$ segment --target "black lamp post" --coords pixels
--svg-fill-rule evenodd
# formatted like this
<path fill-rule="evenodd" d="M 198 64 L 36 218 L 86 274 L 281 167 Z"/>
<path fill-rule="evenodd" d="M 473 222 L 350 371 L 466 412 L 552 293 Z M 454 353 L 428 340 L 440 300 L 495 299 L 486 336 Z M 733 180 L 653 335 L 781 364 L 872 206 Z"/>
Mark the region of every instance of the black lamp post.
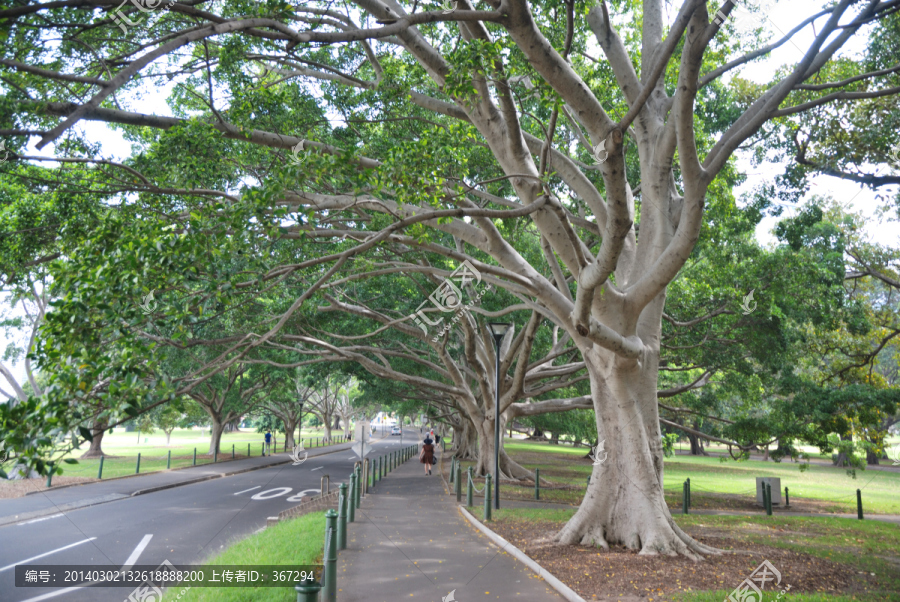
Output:
<path fill-rule="evenodd" d="M 499 471 L 500 411 L 500 393 L 499 389 L 500 385 L 500 345 L 505 335 L 512 326 L 510 323 L 498 323 L 492 322 L 488 324 L 494 339 L 495 345 L 495 430 L 494 471 L 494 508 L 499 510 Z"/>

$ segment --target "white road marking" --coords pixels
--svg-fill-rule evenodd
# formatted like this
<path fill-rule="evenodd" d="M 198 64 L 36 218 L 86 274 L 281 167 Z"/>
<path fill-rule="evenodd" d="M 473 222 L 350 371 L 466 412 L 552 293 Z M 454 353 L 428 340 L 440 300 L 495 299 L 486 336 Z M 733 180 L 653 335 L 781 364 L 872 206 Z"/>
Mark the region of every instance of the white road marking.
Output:
<path fill-rule="evenodd" d="M 291 497 L 286 499 L 286 501 L 291 502 L 299 502 L 305 497 L 310 494 L 316 494 L 321 493 L 321 489 L 309 489 L 299 492 Z"/>
<path fill-rule="evenodd" d="M 291 487 L 282 487 L 280 488 L 276 488 L 261 492 L 251 497 L 252 500 L 263 500 L 272 499 L 286 494 L 293 490 Z"/>
<path fill-rule="evenodd" d="M 319 470 L 325 467 L 321 466 L 313 469 L 310 470 L 313 471 Z"/>
<path fill-rule="evenodd" d="M 125 562 L 125 564 L 122 568 L 122 570 L 126 570 L 134 565 L 137 561 L 142 553 L 149 543 L 153 536 L 151 533 L 144 536 L 144 537 Z"/>
<path fill-rule="evenodd" d="M 237 495 L 257 489 L 261 488 L 261 486 L 257 486 L 249 489 L 244 490 L 240 492 L 235 493 L 232 495 Z"/>
<path fill-rule="evenodd" d="M 45 594 L 22 601 L 23 602 L 37 602 L 59 596 L 69 592 L 79 590 L 99 582 L 95 581 L 86 583 L 80 586 L 71 587 Z M 121 570 L 127 570 L 135 564 L 153 536 L 152 534 L 147 534 L 138 545 L 126 561 Z"/>
<path fill-rule="evenodd" d="M 96 539 L 96 537 L 92 537 L 51 551 L 20 561 L 4 567 L 0 568 L 0 572 L 13 568 L 19 564 L 25 564 L 34 560 L 42 558 L 50 555 Z"/>
<path fill-rule="evenodd" d="M 58 517 L 64 516 L 63 512 L 57 514 L 27 521 L 17 524 L 22 525 L 30 524 L 47 520 Z"/>

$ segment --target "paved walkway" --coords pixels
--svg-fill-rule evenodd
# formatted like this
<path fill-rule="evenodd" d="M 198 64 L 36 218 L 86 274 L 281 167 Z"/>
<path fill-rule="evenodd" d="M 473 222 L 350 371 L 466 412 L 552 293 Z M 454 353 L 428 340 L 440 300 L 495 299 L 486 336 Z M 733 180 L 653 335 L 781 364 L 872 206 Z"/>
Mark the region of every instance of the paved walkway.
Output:
<path fill-rule="evenodd" d="M 232 475 L 286 463 L 291 461 L 288 453 L 277 453 L 270 456 L 261 456 L 238 460 L 156 472 L 124 478 L 117 478 L 91 482 L 80 485 L 43 489 L 38 493 L 10 499 L 0 499 L 0 526 L 109 502 L 128 497 Z M 309 450 L 309 458 L 349 449 L 353 444 L 349 442 Z"/>
<path fill-rule="evenodd" d="M 396 469 L 375 486 L 361 504 L 354 523 L 348 524 L 348 548 L 339 552 L 338 569 L 338 602 L 396 602 L 402 600 L 425 602 L 492 600 L 535 602 L 561 602 L 563 598 L 530 570 L 497 547 L 473 527 L 458 511 L 455 496 L 446 495 L 441 478 L 435 469 L 433 476 L 424 476 L 423 467 L 415 457 Z"/>

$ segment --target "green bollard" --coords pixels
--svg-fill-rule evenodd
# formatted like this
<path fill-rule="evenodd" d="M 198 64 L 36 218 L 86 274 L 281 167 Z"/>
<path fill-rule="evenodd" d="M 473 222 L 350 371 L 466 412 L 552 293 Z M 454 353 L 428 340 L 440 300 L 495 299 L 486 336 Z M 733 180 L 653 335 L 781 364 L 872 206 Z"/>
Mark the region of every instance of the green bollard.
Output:
<path fill-rule="evenodd" d="M 688 508 L 690 509 L 692 504 L 691 503 L 691 487 L 690 478 L 687 478 L 686 482 L 687 484 L 687 498 Z"/>
<path fill-rule="evenodd" d="M 535 500 L 539 500 L 540 498 L 539 468 L 535 468 L 535 490 L 534 492 Z"/>
<path fill-rule="evenodd" d="M 97 478 L 102 480 L 102 475 L 104 460 L 104 456 L 101 455 Z"/>
<path fill-rule="evenodd" d="M 196 459 L 197 451 L 195 446 L 193 453 L 193 459 L 192 466 L 196 466 Z"/>
<path fill-rule="evenodd" d="M 261 456 L 265 456 L 265 443 L 261 443 Z"/>
<path fill-rule="evenodd" d="M 590 482 L 590 476 L 588 476 L 586 480 L 586 484 L 589 488 Z"/>
<path fill-rule="evenodd" d="M 683 516 L 688 514 L 687 495 L 687 484 L 685 481 L 683 484 L 683 489 L 682 512 Z"/>
<path fill-rule="evenodd" d="M 218 447 L 215 451 L 214 449 L 214 463 L 217 463 Z"/>
<path fill-rule="evenodd" d="M 470 509 L 473 505 L 473 491 L 472 470 L 472 466 L 467 469 L 467 483 L 466 506 Z"/>
<path fill-rule="evenodd" d="M 312 581 L 307 583 L 295 585 L 295 590 L 298 594 L 297 598 L 297 602 L 318 602 L 319 598 L 319 593 L 323 586 L 319 583 L 315 581 Z"/>
<path fill-rule="evenodd" d="M 461 484 L 461 466 L 457 461 L 455 468 L 455 479 L 456 499 L 457 503 L 461 502 L 462 491 Z"/>
<path fill-rule="evenodd" d="M 347 515 L 347 484 L 342 482 L 339 486 L 340 494 L 339 494 L 338 517 L 338 530 L 337 534 L 338 538 L 338 550 L 342 550 L 346 549 Z"/>
<path fill-rule="evenodd" d="M 450 472 L 449 483 L 452 484 L 454 483 L 455 467 L 455 458 L 451 458 L 451 463 Z"/>
<path fill-rule="evenodd" d="M 765 508 L 766 506 L 766 512 L 767 516 L 772 516 L 771 491 L 771 487 L 769 483 L 766 483 L 765 486 L 766 494 L 764 498 Z"/>
<path fill-rule="evenodd" d="M 857 497 L 857 511 L 859 520 L 864 520 L 861 494 L 861 490 L 857 489 L 856 493 Z"/>
<path fill-rule="evenodd" d="M 139 472 L 140 465 L 141 453 L 138 453 L 137 457 L 135 474 L 138 474 Z"/>
<path fill-rule="evenodd" d="M 50 471 L 47 476 L 46 485 L 47 488 L 51 488 L 52 474 L 53 467 L 51 463 L 50 467 Z"/>
<path fill-rule="evenodd" d="M 355 501 L 356 497 L 356 475 L 354 470 L 350 477 L 350 482 L 348 506 L 348 522 L 351 523 L 355 522 L 355 511 L 356 505 Z"/>
<path fill-rule="evenodd" d="M 323 587 L 321 593 L 321 602 L 336 602 L 337 597 L 336 576 L 336 567 L 338 551 L 337 548 L 337 520 L 338 516 L 334 509 L 330 509 L 325 512 L 326 522 L 326 536 L 324 553 L 323 558 Z"/>
<path fill-rule="evenodd" d="M 167 470 L 171 468 L 171 450 L 169 450 L 167 456 Z"/>
<path fill-rule="evenodd" d="M 786 508 L 789 507 L 789 492 L 788 487 L 785 487 L 785 506 Z"/>
<path fill-rule="evenodd" d="M 250 443 L 248 443 L 248 448 L 247 457 L 249 458 L 251 454 Z"/>
<path fill-rule="evenodd" d="M 361 499 L 361 495 L 363 486 L 362 481 L 362 468 L 361 464 L 358 464 L 355 469 L 356 477 L 356 489 L 355 504 L 356 508 L 360 508 Z"/>
<path fill-rule="evenodd" d="M 485 478 L 484 501 L 484 521 L 491 521 L 491 475 L 486 473 Z"/>
<path fill-rule="evenodd" d="M 236 459 L 235 458 L 235 444 L 233 444 L 232 449 L 232 460 Z"/>

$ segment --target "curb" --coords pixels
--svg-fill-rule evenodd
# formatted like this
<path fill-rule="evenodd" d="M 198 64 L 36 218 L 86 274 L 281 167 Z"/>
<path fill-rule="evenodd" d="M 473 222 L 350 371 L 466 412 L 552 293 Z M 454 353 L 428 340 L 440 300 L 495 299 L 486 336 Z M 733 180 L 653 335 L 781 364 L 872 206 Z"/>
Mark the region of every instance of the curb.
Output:
<path fill-rule="evenodd" d="M 219 464 L 226 464 L 229 462 L 239 462 L 243 460 L 234 459 L 236 460 L 227 460 L 215 463 L 213 462 L 191 466 L 183 466 L 170 469 L 165 469 L 150 471 L 144 473 L 124 475 L 116 477 L 111 477 L 104 479 L 94 479 L 89 481 L 74 483 L 53 487 L 50 489 L 54 491 L 74 487 L 102 483 L 148 475 L 168 472 L 172 472 L 205 466 L 213 466 Z M 284 462 L 275 462 L 275 463 L 247 470 L 243 470 L 229 473 L 225 473 L 217 476 L 228 476 L 270 466 L 274 466 L 282 464 Z M 340 451 L 346 451 L 347 448 L 340 450 L 334 450 L 318 454 L 309 457 L 316 457 Z M 25 496 L 48 492 L 48 490 L 27 492 Z M 200 479 L 182 482 L 182 484 L 189 484 L 195 482 L 199 482 L 207 479 Z M 216 476 L 211 476 L 208 478 L 216 478 Z"/>
<path fill-rule="evenodd" d="M 44 511 L 37 511 L 33 514 L 26 515 L 18 515 L 16 519 L 12 521 L 5 520 L 5 517 L 0 517 L 0 527 L 18 523 L 25 520 L 47 516 L 61 512 L 68 512 L 118 500 L 192 484 L 214 479 L 226 477 L 289 463 L 291 459 L 280 462 L 246 468 L 231 472 L 213 475 L 207 475 L 193 479 L 151 487 L 135 491 L 130 494 L 109 494 L 113 495 L 120 495 L 120 497 L 100 501 L 88 500 L 92 503 L 67 507 L 63 511 L 59 507 L 49 508 Z M 344 449 L 337 449 L 312 456 L 317 457 L 348 450 Z M 93 483 L 80 483 L 67 486 L 89 485 Z M 141 475 L 129 475 L 115 478 L 128 478 Z M 46 493 L 44 490 L 27 494 L 40 493 Z"/>
<path fill-rule="evenodd" d="M 528 556 L 520 550 L 477 520 L 462 506 L 457 507 L 467 520 L 503 550 L 506 549 L 511 555 L 524 564 L 552 587 L 569 602 L 586 602 L 583 598 Z"/>

